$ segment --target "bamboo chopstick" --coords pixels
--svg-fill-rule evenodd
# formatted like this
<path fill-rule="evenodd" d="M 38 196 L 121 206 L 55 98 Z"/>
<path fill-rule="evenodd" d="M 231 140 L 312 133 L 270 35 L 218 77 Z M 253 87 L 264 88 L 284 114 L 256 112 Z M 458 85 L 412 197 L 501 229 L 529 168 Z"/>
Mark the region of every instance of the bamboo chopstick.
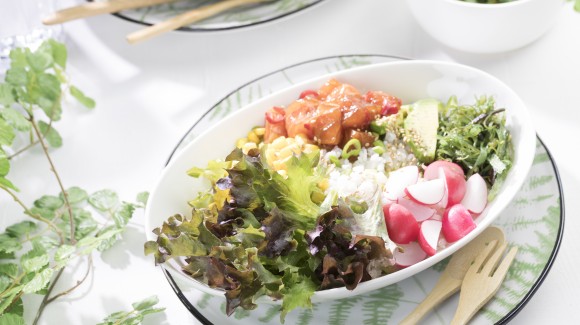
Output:
<path fill-rule="evenodd" d="M 177 29 L 181 27 L 210 17 L 231 9 L 245 5 L 274 1 L 272 0 L 226 0 L 217 3 L 201 7 L 184 13 L 164 21 L 130 34 L 126 38 L 130 44 L 135 44 L 146 40 L 169 31 Z"/>
<path fill-rule="evenodd" d="M 101 14 L 106 14 L 116 12 L 123 10 L 157 5 L 177 1 L 175 0 L 112 0 L 108 1 L 96 1 L 60 10 L 43 20 L 43 24 L 48 25 L 58 24 L 77 19 L 89 17 Z"/>

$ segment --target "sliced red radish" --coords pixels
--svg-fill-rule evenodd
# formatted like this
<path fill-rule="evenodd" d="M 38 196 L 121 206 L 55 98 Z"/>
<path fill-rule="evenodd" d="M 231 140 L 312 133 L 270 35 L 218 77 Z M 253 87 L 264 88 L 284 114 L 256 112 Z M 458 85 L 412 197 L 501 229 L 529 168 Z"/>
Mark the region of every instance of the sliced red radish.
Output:
<path fill-rule="evenodd" d="M 446 209 L 448 206 L 449 200 L 447 183 L 445 187 L 444 195 L 440 202 L 437 203 L 437 206 L 441 208 Z M 439 168 L 439 176 L 438 178 L 446 180 L 445 174 L 443 168 Z"/>
<path fill-rule="evenodd" d="M 461 175 L 465 178 L 464 172 L 462 168 L 457 164 L 443 160 L 435 161 L 428 165 L 425 169 L 423 177 L 428 180 L 439 178 L 439 168 L 442 168 L 447 171 L 457 173 Z"/>
<path fill-rule="evenodd" d="M 386 193 L 386 197 L 391 200 L 395 201 L 400 196 L 404 193 L 405 188 L 410 185 L 417 183 L 419 175 L 418 166 L 406 166 L 391 172 L 385 185 Z"/>
<path fill-rule="evenodd" d="M 385 220 L 389 237 L 394 242 L 398 244 L 406 244 L 417 239 L 419 232 L 419 225 L 415 218 L 411 213 L 411 212 L 401 205 L 396 203 L 394 203 L 389 206 L 383 206 L 383 211 L 385 216 Z"/>
<path fill-rule="evenodd" d="M 421 182 L 406 187 L 405 192 L 411 199 L 418 203 L 426 205 L 430 205 L 435 204 L 441 201 L 444 196 L 445 192 L 445 181 L 442 179 L 434 179 L 429 181 Z"/>
<path fill-rule="evenodd" d="M 446 183 L 446 187 L 447 201 L 445 207 L 451 206 L 461 202 L 465 194 L 466 190 L 466 181 L 463 172 L 459 173 L 440 167 L 439 170 L 439 178 L 444 179 Z"/>
<path fill-rule="evenodd" d="M 461 203 L 464 206 L 471 212 L 476 214 L 480 214 L 485 208 L 487 204 L 487 195 L 488 197 L 487 185 L 484 179 L 480 175 L 476 173 L 469 177 L 466 183 L 466 191 Z"/>
<path fill-rule="evenodd" d="M 398 204 L 402 205 L 404 207 L 411 212 L 411 213 L 419 223 L 430 218 L 435 214 L 436 210 L 427 206 L 417 203 L 411 200 L 401 196 L 398 200 Z"/>
<path fill-rule="evenodd" d="M 397 265 L 403 267 L 407 267 L 415 264 L 425 259 L 427 255 L 417 242 L 412 242 L 406 245 L 400 245 L 403 251 L 397 250 L 393 253 L 394 258 Z"/>
<path fill-rule="evenodd" d="M 442 232 L 445 238 L 449 242 L 454 242 L 462 238 L 477 227 L 469 211 L 464 206 L 460 204 L 456 204 L 448 209 L 445 213 L 442 220 Z"/>
<path fill-rule="evenodd" d="M 418 242 L 421 247 L 429 256 L 433 256 L 436 252 L 442 227 L 442 222 L 434 220 L 426 220 L 421 224 Z"/>

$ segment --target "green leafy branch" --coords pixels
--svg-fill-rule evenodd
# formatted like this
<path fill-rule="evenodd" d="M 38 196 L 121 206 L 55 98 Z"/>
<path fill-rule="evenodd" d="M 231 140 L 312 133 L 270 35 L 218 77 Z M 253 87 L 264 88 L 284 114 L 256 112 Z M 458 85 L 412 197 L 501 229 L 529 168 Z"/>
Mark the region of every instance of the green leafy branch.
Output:
<path fill-rule="evenodd" d="M 132 304 L 133 309 L 129 311 L 122 311 L 116 312 L 112 314 L 105 318 L 103 322 L 96 325 L 133 325 L 140 324 L 145 316 L 154 313 L 162 312 L 166 308 L 157 308 L 154 306 L 158 303 L 158 299 L 156 296 L 152 296 L 140 301 Z"/>
<path fill-rule="evenodd" d="M 136 203 L 120 202 L 116 193 L 110 190 L 100 190 L 90 195 L 76 186 L 65 191 L 69 197 L 74 220 L 74 232 L 70 231 L 68 220 L 62 217 L 68 213 L 62 193 L 57 196 L 46 195 L 33 202 L 34 206 L 28 209 L 42 216 L 58 229 L 65 243 L 61 243 L 55 231 L 44 223 L 26 220 L 8 227 L 0 237 L 0 313 L 15 313 L 22 317 L 22 311 L 14 309 L 15 305 L 19 307 L 22 295 L 35 293 L 44 295 L 34 323 L 38 321 L 45 307 L 56 299 L 73 291 L 85 281 L 92 267 L 92 254 L 96 251 L 102 252 L 108 250 L 119 238 L 136 209 L 144 207 L 147 195 L 143 193 L 138 196 Z M 54 287 L 67 265 L 81 257 L 86 257 L 88 266 L 84 276 L 68 289 L 51 296 Z M 73 232 L 76 240 L 71 240 Z"/>
<path fill-rule="evenodd" d="M 112 247 L 126 227 L 135 210 L 144 207 L 147 199 L 147 193 L 140 193 L 134 203 L 122 202 L 114 191 L 106 189 L 90 194 L 77 186 L 66 189 L 50 155 L 50 148 L 62 147 L 62 138 L 53 125 L 62 118 L 62 101 L 69 95 L 88 108 L 94 108 L 95 102 L 69 83 L 65 71 L 67 52 L 65 46 L 53 40 L 47 40 L 36 51 L 20 48 L 11 51 L 11 67 L 6 73 L 4 82 L 0 84 L 0 191 L 8 195 L 29 219 L 9 226 L 0 235 L 0 324 L 23 324 L 24 307 L 22 301 L 23 296 L 33 294 L 44 295 L 33 324 L 37 323 L 47 305 L 77 289 L 89 277 L 93 264 L 93 253 L 102 252 Z M 19 197 L 20 189 L 7 178 L 14 159 L 35 146 L 40 146 L 59 188 L 59 195 L 44 195 L 29 205 Z M 83 276 L 67 289 L 57 294 L 53 291 L 67 266 L 78 259 L 86 259 L 87 268 Z"/>

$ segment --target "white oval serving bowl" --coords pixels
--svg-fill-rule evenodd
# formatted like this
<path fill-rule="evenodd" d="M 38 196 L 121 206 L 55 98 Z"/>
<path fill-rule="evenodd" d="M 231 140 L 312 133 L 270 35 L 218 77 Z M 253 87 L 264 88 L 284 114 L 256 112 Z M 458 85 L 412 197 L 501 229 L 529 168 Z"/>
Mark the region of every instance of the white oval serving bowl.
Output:
<path fill-rule="evenodd" d="M 528 112 L 524 103 L 511 89 L 498 79 L 484 72 L 468 66 L 453 63 L 417 60 L 371 65 L 326 75 L 301 83 L 258 100 L 228 116 L 213 127 L 197 137 L 172 159 L 163 171 L 149 198 L 145 214 L 145 226 L 148 240 L 156 240 L 152 230 L 162 224 L 168 217 L 177 213 L 189 215 L 191 210 L 187 203 L 201 190 L 208 189 L 209 183 L 190 177 L 185 173 L 193 166 L 205 167 L 209 160 L 223 158 L 232 151 L 236 140 L 245 136 L 252 127 L 263 124 L 264 114 L 270 107 L 290 104 L 304 90 L 318 88 L 331 77 L 353 85 L 363 92 L 370 90 L 382 90 L 397 96 L 405 103 L 411 103 L 422 98 L 433 97 L 445 102 L 452 95 L 457 96 L 459 103 L 473 103 L 475 97 L 481 95 L 494 96 L 498 107 L 506 107 L 507 126 L 512 135 L 515 153 L 514 164 L 499 194 L 476 220 L 477 228 L 465 237 L 419 263 L 396 272 L 360 284 L 352 292 L 344 288 L 338 288 L 316 292 L 312 298 L 313 303 L 338 299 L 369 292 L 403 280 L 435 264 L 454 252 L 474 238 L 494 220 L 508 204 L 522 185 L 531 166 L 535 151 L 535 132 Z M 211 288 L 189 277 L 180 271 L 179 261 L 171 261 L 166 264 L 168 270 L 179 280 L 181 289 L 194 288 L 213 295 L 224 295 L 223 291 Z M 269 299 L 260 299 L 260 302 L 277 303 Z"/>
<path fill-rule="evenodd" d="M 547 32 L 557 19 L 563 6 L 564 0 L 516 0 L 512 2 L 493 4 L 470 3 L 458 0 L 407 0 L 408 5 L 417 22 L 425 31 L 442 44 L 457 50 L 475 53 L 499 53 L 516 49 L 531 43 Z"/>

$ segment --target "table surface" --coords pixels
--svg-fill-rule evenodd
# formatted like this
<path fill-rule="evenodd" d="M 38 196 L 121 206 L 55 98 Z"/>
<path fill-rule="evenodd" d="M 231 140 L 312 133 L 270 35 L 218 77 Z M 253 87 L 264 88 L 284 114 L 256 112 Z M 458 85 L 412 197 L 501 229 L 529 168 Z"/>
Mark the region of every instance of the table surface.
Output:
<path fill-rule="evenodd" d="M 141 27 L 109 15 L 68 23 L 65 27 L 69 56 L 68 70 L 73 82 L 97 100 L 97 109 L 88 111 L 71 104 L 58 127 L 64 139 L 64 146 L 52 153 L 66 187 L 76 185 L 92 191 L 112 187 L 123 199 L 132 200 L 139 191 L 150 191 L 175 144 L 204 111 L 239 85 L 277 69 L 310 59 L 341 54 L 386 54 L 412 58 L 454 61 L 474 66 L 495 75 L 514 89 L 529 106 L 537 132 L 551 152 L 558 166 L 564 189 L 566 221 L 565 233 L 559 254 L 549 274 L 530 302 L 513 320 L 513 324 L 571 323 L 577 313 L 577 293 L 580 288 L 578 251 L 580 247 L 580 237 L 573 234 L 574 229 L 580 229 L 580 201 L 576 197 L 580 191 L 580 170 L 576 164 L 580 157 L 577 142 L 580 136 L 580 15 L 567 6 L 556 25 L 541 39 L 529 46 L 512 52 L 494 55 L 475 55 L 460 53 L 444 47 L 432 39 L 416 24 L 404 1 L 358 0 L 329 0 L 303 12 L 277 21 L 245 29 L 220 32 L 200 33 L 173 32 L 139 45 L 129 46 L 124 39 L 125 35 Z M 143 324 L 198 324 L 178 300 L 159 269 L 153 266 L 152 258 L 143 256 L 144 229 L 142 213 L 137 213 L 120 242 L 110 251 L 96 258 L 94 271 L 89 281 L 76 291 L 48 307 L 40 324 L 95 324 L 114 311 L 130 308 L 130 303 L 156 294 L 167 312 L 147 318 Z M 56 184 L 45 177 L 30 174 L 30 169 L 49 169 L 40 152 L 33 150 L 10 172 L 16 184 L 32 189 L 24 198 L 30 200 L 44 193 L 57 193 Z M 0 230 L 15 221 L 9 207 L 0 213 Z M 85 271 L 82 264 L 77 271 L 65 272 L 62 289 Z M 33 318 L 32 311 L 39 298 L 32 297 L 25 300 L 28 309 L 27 322 Z M 61 6 L 73 5 L 74 0 L 62 0 Z M 4 207 L 9 198 L 0 195 L 0 201 Z"/>

